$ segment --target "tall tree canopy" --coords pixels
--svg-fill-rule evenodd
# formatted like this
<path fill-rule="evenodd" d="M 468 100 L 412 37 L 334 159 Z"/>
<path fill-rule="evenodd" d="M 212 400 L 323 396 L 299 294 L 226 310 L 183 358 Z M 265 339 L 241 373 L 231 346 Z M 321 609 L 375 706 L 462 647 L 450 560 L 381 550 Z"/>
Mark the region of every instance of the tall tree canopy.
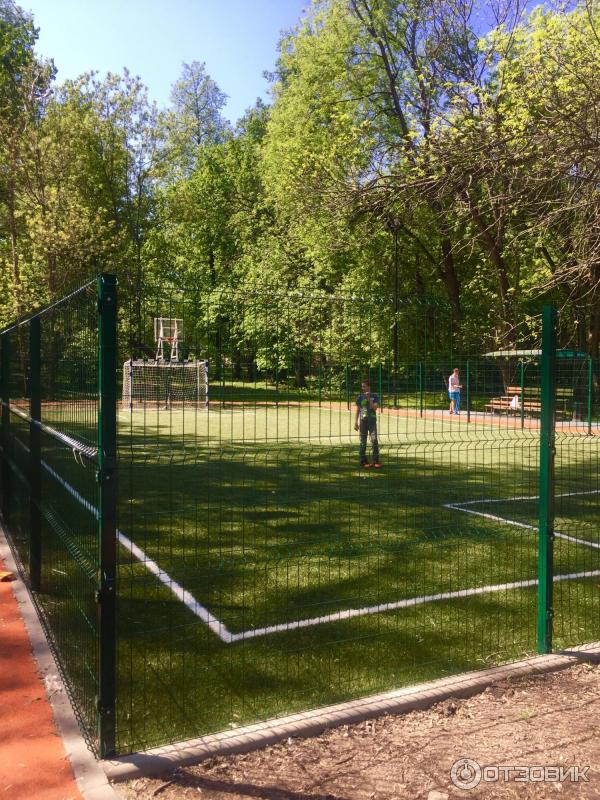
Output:
<path fill-rule="evenodd" d="M 600 49 L 598 4 L 593 1 L 567 10 L 540 8 L 527 15 L 519 0 L 494 0 L 479 7 L 468 0 L 315 0 L 295 29 L 282 37 L 269 107 L 260 101 L 233 126 L 224 117 L 226 96 L 200 61 L 184 64 L 167 109 L 153 107 L 140 80 L 128 74 L 99 76 L 93 72 L 57 86 L 53 65 L 37 56 L 34 20 L 10 0 L 0 0 L 0 290 L 0 321 L 6 322 L 104 268 L 116 271 L 137 315 L 145 286 L 159 281 L 200 286 L 207 292 L 259 283 L 285 290 L 315 289 L 329 293 L 390 294 L 398 301 L 442 304 L 449 310 L 466 348 L 511 345 L 536 334 L 539 305 L 548 298 L 562 304 L 578 346 L 598 356 L 600 344 L 600 240 L 599 165 Z M 310 325 L 299 317 L 296 330 Z"/>

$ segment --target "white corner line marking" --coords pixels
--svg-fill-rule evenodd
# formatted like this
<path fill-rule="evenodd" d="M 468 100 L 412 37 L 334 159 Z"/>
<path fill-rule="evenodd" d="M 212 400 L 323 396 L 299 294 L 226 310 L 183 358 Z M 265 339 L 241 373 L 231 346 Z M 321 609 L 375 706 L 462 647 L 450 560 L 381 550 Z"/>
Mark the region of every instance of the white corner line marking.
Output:
<path fill-rule="evenodd" d="M 508 525 L 534 531 L 539 530 L 536 526 L 485 512 L 472 510 L 463 506 L 469 505 L 506 502 L 538 500 L 540 496 L 533 496 L 529 497 L 523 497 L 488 500 L 488 499 L 467 501 L 463 503 L 454 503 L 444 504 L 443 507 L 449 509 L 499 522 Z M 554 532 L 555 537 L 586 547 L 600 550 L 600 544 L 566 534 L 556 530 Z M 582 492 L 572 492 L 555 495 L 559 497 L 582 496 L 586 495 L 599 494 L 600 490 L 594 490 Z"/>
<path fill-rule="evenodd" d="M 166 572 L 159 567 L 156 562 L 149 558 L 140 547 L 135 544 L 124 534 L 117 529 L 117 536 L 119 543 L 135 557 L 151 573 L 156 576 L 161 583 L 194 614 L 198 617 L 225 643 L 230 643 L 234 640 L 232 634 L 224 624 L 195 599 L 191 593 L 184 589 Z M 42 461 L 43 468 L 56 480 L 62 485 L 65 490 L 79 502 L 98 519 L 98 509 L 88 501 L 73 487 L 66 481 L 52 468 L 46 462 Z"/>
<path fill-rule="evenodd" d="M 305 628 L 311 626 L 347 620 L 352 618 L 417 606 L 428 603 L 480 595 L 536 586 L 538 582 L 537 578 L 520 581 L 490 585 L 415 597 L 378 605 L 342 611 L 319 617 L 300 620 L 242 632 L 232 636 L 232 642 L 254 638 L 270 634 Z M 554 582 L 599 576 L 600 569 L 573 573 L 556 575 L 552 578 Z"/>
<path fill-rule="evenodd" d="M 489 585 L 414 597 L 367 607 L 348 609 L 317 617 L 309 618 L 233 633 L 189 592 L 184 589 L 151 559 L 121 531 L 117 530 L 118 541 L 126 549 L 176 597 L 194 614 L 202 620 L 224 643 L 229 644 L 269 635 L 348 620 L 353 618 L 413 607 L 430 603 L 536 586 L 539 580 L 533 579 Z M 535 526 L 511 520 L 487 513 L 464 508 L 461 506 L 495 502 L 509 502 L 506 500 L 474 500 L 459 504 L 443 504 L 445 508 L 479 516 L 530 530 L 536 530 Z M 42 460 L 42 467 L 92 514 L 97 518 L 98 510 L 52 468 Z M 600 569 L 573 573 L 554 575 L 553 582 L 600 576 Z M 600 545 L 559 533 L 555 534 L 561 538 L 580 544 L 600 549 Z M 598 494 L 600 489 L 588 492 L 562 494 L 557 497 L 581 494 Z M 538 497 L 518 497 L 511 500 L 534 500 Z"/>

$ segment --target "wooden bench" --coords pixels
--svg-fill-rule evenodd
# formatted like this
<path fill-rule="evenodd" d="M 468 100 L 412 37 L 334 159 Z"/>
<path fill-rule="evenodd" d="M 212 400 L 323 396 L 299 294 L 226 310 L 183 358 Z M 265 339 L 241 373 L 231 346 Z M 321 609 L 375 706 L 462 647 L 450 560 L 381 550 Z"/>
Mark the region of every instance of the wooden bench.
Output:
<path fill-rule="evenodd" d="M 520 388 L 510 387 L 510 386 L 506 388 L 506 394 L 500 397 L 492 398 L 489 403 L 485 406 L 486 410 L 492 413 L 505 413 L 507 414 L 520 412 L 520 407 L 514 407 L 515 403 L 514 399 L 515 395 L 520 396 Z"/>
<path fill-rule="evenodd" d="M 504 411 L 508 413 L 511 411 L 511 406 L 512 398 L 504 396 L 502 397 L 494 398 L 484 407 L 492 413 L 496 412 L 501 413 Z"/>
<path fill-rule="evenodd" d="M 536 413 L 541 413 L 541 389 L 537 387 L 524 387 L 524 401 L 523 406 L 525 411 L 530 410 Z M 557 413 L 566 415 L 573 402 L 573 389 L 560 387 L 555 390 L 555 400 Z M 519 386 L 509 386 L 506 393 L 520 398 L 521 390 Z"/>
<path fill-rule="evenodd" d="M 521 411 L 521 404 L 524 413 L 531 414 L 540 414 L 542 409 L 540 388 L 534 387 L 524 387 L 522 402 L 521 398 L 521 386 L 506 386 L 506 395 L 491 399 L 485 407 L 486 411 L 519 415 Z M 557 411 L 566 414 L 568 401 L 572 401 L 573 395 L 572 389 L 556 389 Z M 515 396 L 518 400 L 515 405 Z"/>
<path fill-rule="evenodd" d="M 535 387 L 524 387 L 523 394 L 524 398 L 522 404 L 524 413 L 541 413 L 541 390 Z M 520 414 L 521 408 L 521 386 L 507 386 L 507 394 L 518 398 L 519 403 L 516 408 L 510 409 L 516 414 Z"/>

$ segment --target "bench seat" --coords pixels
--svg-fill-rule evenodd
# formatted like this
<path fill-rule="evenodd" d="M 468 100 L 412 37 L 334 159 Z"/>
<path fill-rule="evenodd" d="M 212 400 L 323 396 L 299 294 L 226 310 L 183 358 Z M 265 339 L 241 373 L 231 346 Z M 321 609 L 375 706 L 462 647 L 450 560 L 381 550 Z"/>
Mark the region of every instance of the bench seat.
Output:
<path fill-rule="evenodd" d="M 506 389 L 507 394 L 500 397 L 492 398 L 485 406 L 486 411 L 493 413 L 503 413 L 519 415 L 521 412 L 521 406 L 515 408 L 511 406 L 515 397 L 521 398 L 521 387 L 517 386 L 507 386 Z M 542 409 L 540 389 L 535 387 L 524 387 L 522 407 L 524 413 L 533 414 L 540 414 Z M 565 413 L 567 401 L 572 398 L 572 391 L 560 388 L 557 392 L 557 400 L 562 401 L 564 409 L 557 409 L 558 413 Z"/>

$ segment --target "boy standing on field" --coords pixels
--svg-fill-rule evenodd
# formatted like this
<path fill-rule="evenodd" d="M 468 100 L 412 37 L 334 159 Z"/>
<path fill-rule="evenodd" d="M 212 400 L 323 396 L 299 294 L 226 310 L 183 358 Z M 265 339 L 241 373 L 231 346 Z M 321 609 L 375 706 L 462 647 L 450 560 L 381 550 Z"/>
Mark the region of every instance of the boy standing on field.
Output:
<path fill-rule="evenodd" d="M 373 467 L 378 469 L 382 466 L 379 462 L 379 449 L 377 431 L 377 419 L 376 414 L 379 402 L 378 394 L 371 394 L 369 382 L 365 380 L 361 384 L 361 394 L 357 397 L 356 402 L 355 430 L 360 432 L 360 466 L 366 468 Z M 371 440 L 373 464 L 369 464 L 366 457 L 367 439 L 370 435 Z"/>
<path fill-rule="evenodd" d="M 454 368 L 454 369 L 448 380 L 448 391 L 450 402 L 450 414 L 454 414 L 458 415 L 460 412 L 460 392 L 461 388 L 458 368 Z"/>

